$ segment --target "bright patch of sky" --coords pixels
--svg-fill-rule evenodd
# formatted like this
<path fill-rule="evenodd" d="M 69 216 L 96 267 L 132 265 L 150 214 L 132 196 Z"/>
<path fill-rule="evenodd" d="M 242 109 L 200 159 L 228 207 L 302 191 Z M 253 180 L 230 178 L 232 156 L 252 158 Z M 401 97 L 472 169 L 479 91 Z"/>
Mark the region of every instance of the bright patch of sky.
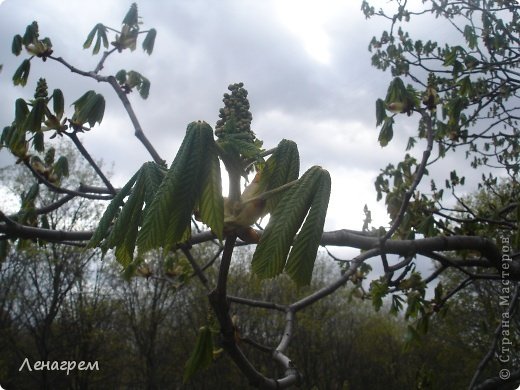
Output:
<path fill-rule="evenodd" d="M 332 57 L 330 33 L 327 30 L 327 26 L 333 17 L 337 15 L 337 11 L 341 8 L 343 2 L 336 0 L 284 0 L 276 3 L 276 9 L 280 22 L 295 35 L 300 39 L 303 46 L 307 52 L 312 58 L 320 63 L 329 65 Z"/>

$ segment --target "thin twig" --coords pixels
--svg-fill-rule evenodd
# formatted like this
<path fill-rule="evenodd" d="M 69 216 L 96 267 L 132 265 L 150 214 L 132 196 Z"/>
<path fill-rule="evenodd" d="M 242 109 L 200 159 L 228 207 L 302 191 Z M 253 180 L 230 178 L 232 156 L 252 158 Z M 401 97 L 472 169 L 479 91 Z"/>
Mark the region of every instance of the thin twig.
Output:
<path fill-rule="evenodd" d="M 64 133 L 72 140 L 76 147 L 84 157 L 89 163 L 104 183 L 111 194 L 115 195 L 116 191 L 107 177 L 106 177 L 101 169 L 93 159 L 89 153 L 85 148 L 77 136 L 76 132 L 71 133 Z"/>
<path fill-rule="evenodd" d="M 166 166 L 166 160 L 162 159 L 151 143 L 146 136 L 142 128 L 130 102 L 127 97 L 126 93 L 122 90 L 114 76 L 108 76 L 107 81 L 112 87 L 118 96 L 122 103 L 131 121 L 135 131 L 134 134 L 136 137 L 144 146 L 157 164 L 161 166 Z"/>

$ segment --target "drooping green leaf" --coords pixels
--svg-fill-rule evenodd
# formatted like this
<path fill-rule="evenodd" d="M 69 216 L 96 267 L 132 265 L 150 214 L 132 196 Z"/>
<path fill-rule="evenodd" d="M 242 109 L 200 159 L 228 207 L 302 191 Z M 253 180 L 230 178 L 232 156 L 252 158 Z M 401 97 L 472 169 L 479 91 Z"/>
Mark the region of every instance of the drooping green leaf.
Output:
<path fill-rule="evenodd" d="M 155 41 L 157 33 L 156 29 L 151 28 L 147 33 L 142 45 L 143 49 L 147 54 L 151 55 L 153 51 Z"/>
<path fill-rule="evenodd" d="M 22 41 L 22 37 L 18 34 L 14 36 L 12 44 L 12 53 L 17 56 L 21 53 L 22 49 L 23 42 Z"/>
<path fill-rule="evenodd" d="M 29 131 L 40 131 L 42 123 L 44 120 L 44 116 L 47 108 L 46 103 L 46 98 L 38 98 L 33 101 L 33 106 L 29 114 L 26 119 L 24 126 Z"/>
<path fill-rule="evenodd" d="M 105 103 L 104 97 L 92 90 L 90 90 L 83 95 L 77 100 L 73 104 L 75 108 L 75 112 L 72 118 L 73 122 L 80 125 L 87 123 L 92 127 L 97 123 L 101 123 L 104 115 Z"/>
<path fill-rule="evenodd" d="M 13 81 L 14 85 L 18 85 L 25 86 L 27 82 L 29 76 L 31 64 L 29 59 L 25 59 L 17 69 L 14 74 L 13 77 Z"/>
<path fill-rule="evenodd" d="M 45 165 L 49 166 L 53 164 L 54 164 L 55 156 L 56 151 L 54 147 L 50 147 L 47 151 L 44 158 Z"/>
<path fill-rule="evenodd" d="M 394 121 L 393 117 L 387 117 L 384 121 L 383 125 L 380 131 L 378 138 L 379 143 L 383 147 L 387 146 L 390 141 L 392 140 L 393 136 L 393 127 Z"/>
<path fill-rule="evenodd" d="M 142 223 L 143 217 L 156 194 L 158 188 L 164 177 L 164 172 L 163 168 L 152 162 L 144 163 L 131 182 L 132 187 L 127 200 L 124 204 L 107 239 L 107 248 L 116 248 L 115 253 L 117 259 L 123 266 L 127 267 L 133 260 L 133 254 L 139 227 Z M 145 203 L 146 207 L 142 210 Z"/>
<path fill-rule="evenodd" d="M 96 37 L 96 41 L 95 45 L 93 49 L 93 55 L 98 54 L 99 50 L 100 50 L 101 44 L 106 48 L 108 48 L 108 38 L 106 34 L 107 28 L 102 24 L 98 22 L 90 32 L 86 40 L 83 45 L 84 50 L 85 49 L 89 48 L 92 44 L 95 36 Z"/>
<path fill-rule="evenodd" d="M 164 172 L 163 168 L 152 162 L 144 163 L 140 169 L 116 196 L 108 207 L 103 216 L 99 226 L 89 244 L 90 247 L 98 246 L 102 239 L 108 234 L 105 245 L 106 248 L 115 248 L 115 254 L 117 259 L 123 266 L 128 267 L 132 262 L 139 227 L 142 223 L 143 217 L 156 194 L 158 188 L 164 176 Z M 114 219 L 116 219 L 110 232 L 108 230 L 111 224 Z M 126 202 L 123 200 L 128 196 Z"/>
<path fill-rule="evenodd" d="M 40 152 L 44 152 L 45 148 L 44 143 L 44 136 L 42 132 L 36 132 L 33 136 L 32 144 L 36 151 Z"/>
<path fill-rule="evenodd" d="M 276 276 L 283 272 L 291 245 L 307 214 L 312 202 L 314 195 L 315 185 L 319 178 L 318 170 L 322 169 L 318 167 L 311 167 L 290 189 L 286 190 L 273 212 L 253 256 L 252 263 L 253 272 L 261 278 L 271 278 Z"/>
<path fill-rule="evenodd" d="M 315 182 L 313 188 L 314 196 L 312 200 L 311 207 L 303 225 L 294 243 L 288 259 L 285 270 L 288 274 L 298 286 L 310 285 L 313 270 L 317 252 L 323 232 L 324 224 L 330 196 L 331 182 L 329 172 L 320 168 L 315 173 L 320 176 Z"/>
<path fill-rule="evenodd" d="M 146 78 L 143 76 L 141 76 L 141 81 L 139 85 L 137 87 L 138 90 L 140 95 L 143 99 L 147 99 L 149 95 L 150 85 L 150 81 Z"/>
<path fill-rule="evenodd" d="M 97 30 L 97 24 L 89 33 L 83 45 L 83 48 L 86 49 L 90 47 L 96 34 Z"/>
<path fill-rule="evenodd" d="M 381 280 L 373 280 L 370 285 L 370 293 L 372 297 L 372 303 L 376 311 L 379 311 L 383 304 L 383 299 L 387 294 L 389 289 L 386 281 L 379 279 Z"/>
<path fill-rule="evenodd" d="M 220 164 L 214 145 L 212 151 L 207 157 L 208 163 L 203 176 L 205 180 L 203 184 L 201 196 L 200 195 L 199 211 L 201 219 L 207 226 L 209 226 L 219 239 L 223 241 L 224 215 L 224 204 L 222 194 L 221 174 L 220 169 Z"/>
<path fill-rule="evenodd" d="M 56 162 L 54 163 L 53 168 L 54 173 L 59 177 L 57 178 L 68 177 L 69 175 L 69 168 L 68 159 L 64 156 L 60 156 Z"/>
<path fill-rule="evenodd" d="M 377 126 L 381 125 L 386 118 L 387 116 L 386 114 L 385 103 L 382 99 L 378 99 L 376 102 L 376 126 Z"/>
<path fill-rule="evenodd" d="M 127 25 L 130 26 L 137 26 L 138 24 L 138 10 L 137 5 L 136 3 L 132 3 L 129 10 L 125 16 L 122 23 Z"/>
<path fill-rule="evenodd" d="M 475 30 L 475 28 L 469 25 L 466 25 L 464 29 L 464 36 L 468 45 L 470 49 L 474 49 L 477 45 L 477 36 Z"/>
<path fill-rule="evenodd" d="M 135 245 L 135 241 L 137 236 L 139 224 L 142 219 L 142 212 L 146 189 L 145 182 L 142 178 L 143 174 L 142 168 L 138 174 L 137 180 L 129 196 L 116 221 L 110 234 L 107 239 L 107 245 L 109 248 L 116 247 L 115 255 L 119 263 L 126 267 L 132 262 Z"/>
<path fill-rule="evenodd" d="M 412 149 L 415 145 L 417 141 L 416 141 L 415 137 L 409 137 L 406 148 L 406 151 L 408 151 Z"/>
<path fill-rule="evenodd" d="M 143 224 L 137 239 L 137 243 L 140 253 L 162 246 L 167 248 L 179 242 L 183 238 L 190 225 L 192 212 L 199 199 L 202 189 L 203 176 L 207 157 L 214 143 L 212 129 L 207 123 L 200 121 L 189 123 L 185 137 L 178 152 L 158 190 L 144 218 Z"/>
<path fill-rule="evenodd" d="M 99 53 L 101 46 L 101 39 L 99 35 L 97 36 L 96 42 L 93 49 L 93 55 L 95 55 Z"/>
<path fill-rule="evenodd" d="M 62 91 L 59 89 L 55 89 L 53 92 L 52 96 L 53 104 L 53 109 L 56 116 L 59 120 L 63 116 L 64 110 L 64 97 Z"/>
<path fill-rule="evenodd" d="M 296 143 L 289 140 L 283 139 L 278 145 L 274 153 L 267 160 L 261 174 L 259 185 L 262 192 L 272 190 L 292 181 L 297 180 L 299 175 L 300 162 L 298 149 Z M 283 195 L 282 193 L 271 197 L 267 200 L 266 207 L 267 212 L 273 211 Z"/>
<path fill-rule="evenodd" d="M 116 195 L 110 203 L 104 213 L 100 221 L 96 230 L 90 240 L 87 247 L 92 248 L 98 246 L 101 242 L 107 235 L 114 219 L 120 211 L 121 206 L 124 204 L 124 200 L 129 194 L 131 190 L 139 175 L 139 170 Z"/>
<path fill-rule="evenodd" d="M 115 77 L 118 83 L 122 85 L 125 84 L 127 76 L 127 74 L 126 70 L 122 69 L 116 73 Z"/>
<path fill-rule="evenodd" d="M 24 35 L 22 39 L 23 44 L 27 46 L 28 45 L 38 40 L 39 34 L 39 30 L 38 25 L 36 21 L 33 21 L 31 24 L 26 27 L 26 30 Z"/>
<path fill-rule="evenodd" d="M 199 329 L 199 333 L 196 342 L 195 348 L 186 364 L 183 377 L 183 382 L 186 383 L 191 379 L 196 372 L 209 366 L 213 360 L 213 340 L 211 331 L 209 327 L 205 326 Z"/>
<path fill-rule="evenodd" d="M 15 105 L 15 123 L 18 128 L 23 128 L 24 125 L 27 117 L 29 113 L 29 110 L 27 104 L 24 99 L 20 98 L 16 100 Z"/>
<path fill-rule="evenodd" d="M 406 94 L 406 88 L 401 78 L 395 77 L 390 84 L 387 93 L 386 97 L 384 102 L 388 104 L 394 102 L 403 102 L 405 98 Z"/>

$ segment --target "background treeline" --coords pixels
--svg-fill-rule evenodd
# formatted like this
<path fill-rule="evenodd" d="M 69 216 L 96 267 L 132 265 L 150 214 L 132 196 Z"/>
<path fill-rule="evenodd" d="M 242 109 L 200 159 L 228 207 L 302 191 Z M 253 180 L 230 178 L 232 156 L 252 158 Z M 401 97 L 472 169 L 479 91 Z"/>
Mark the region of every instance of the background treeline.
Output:
<path fill-rule="evenodd" d="M 198 304 L 207 292 L 197 279 L 187 280 L 184 275 L 139 277 L 126 281 L 110 258 L 100 259 L 99 254 L 48 244 L 44 247 L 31 247 L 11 254 L 0 270 L 0 384 L 7 389 L 218 389 L 249 387 L 243 377 L 224 354 L 209 368 L 186 385 L 182 383 L 183 369 L 193 347 L 199 327 L 211 321 L 209 307 Z M 497 308 L 489 285 L 475 286 L 472 299 L 487 303 L 487 312 L 468 302 L 469 294 L 453 302 L 443 319 L 431 322 L 429 331 L 420 343 L 407 341 L 407 322 L 389 314 L 387 308 L 375 313 L 370 303 L 352 297 L 348 288 L 314 305 L 298 318 L 297 337 L 291 347 L 291 355 L 305 374 L 303 389 L 428 389 L 465 388 L 489 345 Z M 263 367 L 271 363 L 266 354 L 247 344 L 248 338 L 267 347 L 276 345 L 283 314 L 268 319 L 264 310 L 233 305 L 246 351 Z M 237 295 L 285 302 L 302 293 L 277 280 L 260 283 L 251 278 L 247 268 L 247 250 L 233 268 L 231 286 Z M 68 377 L 64 371 L 19 371 L 25 357 L 31 361 L 99 361 L 99 371 L 71 371 Z M 340 268 L 323 258 L 316 275 L 313 288 L 318 286 Z M 151 265 L 159 268 L 164 260 L 158 256 Z M 198 261 L 203 262 L 205 254 L 201 252 Z"/>

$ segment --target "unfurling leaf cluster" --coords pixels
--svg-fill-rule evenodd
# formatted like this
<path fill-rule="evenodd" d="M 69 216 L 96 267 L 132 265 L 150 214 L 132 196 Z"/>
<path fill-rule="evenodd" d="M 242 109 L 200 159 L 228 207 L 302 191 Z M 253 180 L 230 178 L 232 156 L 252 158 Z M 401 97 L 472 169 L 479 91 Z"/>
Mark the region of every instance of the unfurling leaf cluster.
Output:
<path fill-rule="evenodd" d="M 37 22 L 34 21 L 33 23 L 27 26 L 23 37 L 18 34 L 14 36 L 12 43 L 12 53 L 17 56 L 21 54 L 22 48 L 26 48 L 27 53 L 32 56 L 22 62 L 15 72 L 12 78 L 14 85 L 18 85 L 25 86 L 29 77 L 31 65 L 31 59 L 34 57 L 42 58 L 43 62 L 53 53 L 51 40 L 47 37 L 41 40 L 39 38 L 39 30 Z"/>
<path fill-rule="evenodd" d="M 153 50 L 157 32 L 154 28 L 147 31 L 140 31 L 140 24 L 137 4 L 133 2 L 123 20 L 121 30 L 117 31 L 117 35 L 111 45 L 120 52 L 126 49 L 133 51 L 136 49 L 138 35 L 143 33 L 147 34 L 142 44 L 142 48 L 147 54 L 151 54 Z M 96 41 L 93 50 L 93 55 L 98 54 L 102 44 L 106 50 L 109 46 L 107 32 L 109 28 L 99 22 L 89 33 L 86 40 L 82 46 L 86 49 L 90 48 L 96 37 Z M 111 27 L 110 30 L 115 31 Z"/>
<path fill-rule="evenodd" d="M 143 99 L 147 99 L 149 95 L 150 85 L 150 81 L 145 77 L 139 73 L 135 71 L 127 71 L 123 69 L 116 73 L 115 77 L 117 81 L 125 93 L 129 93 L 135 88 L 137 89 L 140 95 Z"/>
<path fill-rule="evenodd" d="M 58 184 L 61 178 L 68 175 L 68 171 L 64 156 L 54 163 L 54 148 L 49 148 L 43 162 L 37 154 L 45 152 L 44 133 L 51 130 L 58 133 L 67 129 L 63 118 L 64 110 L 64 99 L 61 90 L 55 89 L 49 97 L 46 79 L 39 79 L 33 99 L 29 100 L 19 99 L 15 102 L 15 118 L 11 125 L 4 128 L 0 138 L 0 149 L 6 147 L 21 161 L 27 161 L 34 170 L 53 184 Z M 29 152 L 31 145 L 36 154 Z"/>
<path fill-rule="evenodd" d="M 71 125 L 78 130 L 84 130 L 84 126 L 87 122 L 91 128 L 97 123 L 101 123 L 104 115 L 105 105 L 105 100 L 103 96 L 92 90 L 90 90 L 73 103 L 75 111 L 71 119 Z"/>
<path fill-rule="evenodd" d="M 207 225 L 220 241 L 230 234 L 235 234 L 246 241 L 258 243 L 252 262 L 254 272 L 263 278 L 276 276 L 285 270 L 298 285 L 309 285 L 324 224 L 330 193 L 330 175 L 320 167 L 312 167 L 299 179 L 299 155 L 296 143 L 283 139 L 265 162 L 256 164 L 257 173 L 254 180 L 245 188 L 239 198 L 224 198 L 222 192 L 220 160 L 224 162 L 230 176 L 239 180 L 248 161 L 261 161 L 259 147 L 247 153 L 243 143 L 248 143 L 254 148 L 254 141 L 250 139 L 240 139 L 240 143 L 233 145 L 232 140 L 224 131 L 216 141 L 213 136 L 213 129 L 205 122 L 198 121 L 189 124 L 183 141 L 169 169 L 165 169 L 154 163 L 146 163 L 118 193 L 108 207 L 89 245 L 93 247 L 100 245 L 106 250 L 114 247 L 116 259 L 127 268 L 132 263 L 136 247 L 139 260 L 144 253 L 153 249 L 162 248 L 167 251 L 188 240 L 191 233 L 191 221 L 193 216 Z M 251 227 L 257 220 L 269 213 L 271 218 L 261 239 Z M 250 130 L 240 131 L 235 131 L 231 135 L 250 134 Z"/>

